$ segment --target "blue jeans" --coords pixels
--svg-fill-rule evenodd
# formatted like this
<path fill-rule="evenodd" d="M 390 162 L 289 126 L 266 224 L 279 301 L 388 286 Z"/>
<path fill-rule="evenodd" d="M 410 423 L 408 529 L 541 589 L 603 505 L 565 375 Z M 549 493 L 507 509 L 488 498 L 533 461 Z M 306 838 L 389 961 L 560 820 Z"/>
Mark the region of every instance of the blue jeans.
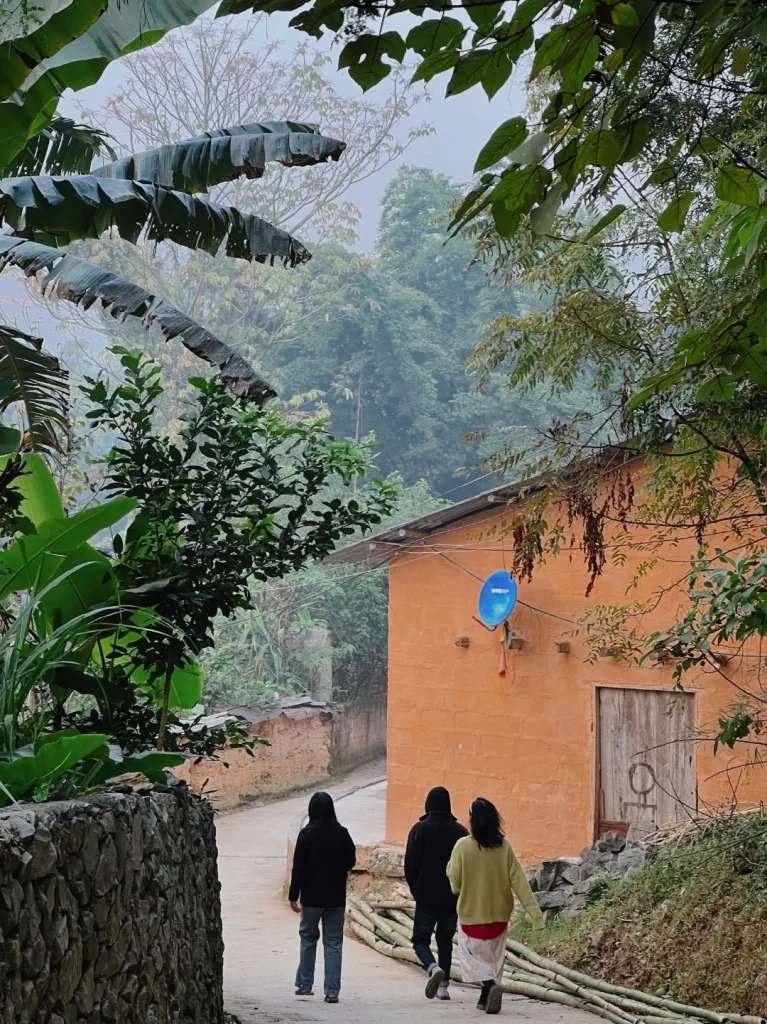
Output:
<path fill-rule="evenodd" d="M 336 995 L 340 993 L 343 936 L 345 912 L 344 907 L 332 908 L 302 907 L 299 927 L 300 945 L 300 959 L 296 977 L 296 988 L 312 989 L 314 979 L 317 945 L 320 935 L 320 922 L 322 922 L 322 931 L 324 962 L 324 995 Z"/>

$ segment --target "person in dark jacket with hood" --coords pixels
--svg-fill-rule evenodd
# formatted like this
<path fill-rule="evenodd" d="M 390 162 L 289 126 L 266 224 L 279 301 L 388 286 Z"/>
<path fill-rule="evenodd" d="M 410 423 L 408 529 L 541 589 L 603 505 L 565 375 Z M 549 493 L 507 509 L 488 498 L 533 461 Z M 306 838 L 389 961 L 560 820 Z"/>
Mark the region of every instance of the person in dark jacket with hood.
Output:
<path fill-rule="evenodd" d="M 405 877 L 416 904 L 412 942 L 415 952 L 428 974 L 425 992 L 427 998 L 449 999 L 449 982 L 452 963 L 453 938 L 457 927 L 456 898 L 452 892 L 445 872 L 456 842 L 469 833 L 452 814 L 449 792 L 443 787 L 436 787 L 430 791 L 426 799 L 425 813 L 410 831 L 405 854 Z M 430 947 L 435 928 L 439 962 L 436 963 Z"/>
<path fill-rule="evenodd" d="M 325 1003 L 339 1002 L 347 878 L 356 861 L 355 846 L 347 830 L 337 822 L 333 800 L 329 794 L 320 791 L 311 797 L 308 808 L 309 823 L 300 831 L 295 847 L 289 895 L 290 907 L 301 916 L 299 929 L 300 941 L 300 959 L 296 979 L 296 996 L 312 996 L 317 946 L 322 925 Z"/>

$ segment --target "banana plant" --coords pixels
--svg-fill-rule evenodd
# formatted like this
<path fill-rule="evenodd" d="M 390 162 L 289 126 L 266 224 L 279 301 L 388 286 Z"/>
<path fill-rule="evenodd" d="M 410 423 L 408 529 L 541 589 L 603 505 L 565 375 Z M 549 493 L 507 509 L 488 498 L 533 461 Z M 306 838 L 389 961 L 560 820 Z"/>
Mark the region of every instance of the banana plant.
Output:
<path fill-rule="evenodd" d="M 0 553 L 0 604 L 14 595 L 34 596 L 34 629 L 40 644 L 75 622 L 82 626 L 94 615 L 99 626 L 81 632 L 79 645 L 70 651 L 68 663 L 59 665 L 49 682 L 61 702 L 71 690 L 92 695 L 101 703 L 109 703 L 111 679 L 128 680 L 151 699 L 159 700 L 161 686 L 136 664 L 130 651 L 138 639 L 150 632 L 158 634 L 158 641 L 173 629 L 169 624 L 160 622 L 149 607 L 133 608 L 124 606 L 111 560 L 90 543 L 97 535 L 125 520 L 137 507 L 132 498 L 118 497 L 88 506 L 74 515 L 66 516 L 56 484 L 43 458 L 36 452 L 21 455 L 23 472 L 11 486 L 21 494 L 18 522 L 25 525 Z M 189 659 L 175 669 L 170 682 L 170 707 L 188 709 L 200 702 L 203 675 L 196 661 Z M 0 470 L 14 455 L 0 456 Z"/>
<path fill-rule="evenodd" d="M 8 163 L 24 148 L 30 138 L 45 128 L 55 112 L 60 98 L 67 89 L 82 89 L 96 82 L 112 61 L 127 53 L 155 43 L 170 29 L 190 23 L 215 4 L 216 0 L 35 0 L 35 4 L 22 2 L 0 7 L 0 165 Z"/>
<path fill-rule="evenodd" d="M 51 729 L 56 713 L 55 697 L 58 678 L 64 673 L 81 673 L 82 652 L 115 630 L 115 621 L 125 617 L 124 607 L 96 607 L 71 617 L 55 628 L 46 630 L 50 594 L 63 588 L 83 570 L 77 565 L 49 579 L 46 584 L 22 594 L 17 613 L 6 630 L 0 633 L 0 807 L 24 799 L 46 799 L 52 796 L 71 796 L 129 772 L 139 772 L 154 781 L 163 781 L 165 769 L 182 763 L 183 755 L 149 752 L 128 758 L 103 735 Z"/>
<path fill-rule="evenodd" d="M 311 257 L 306 248 L 289 234 L 256 217 L 199 195 L 214 185 L 241 177 L 258 178 L 269 161 L 303 167 L 340 158 L 345 143 L 322 136 L 316 126 L 300 122 L 267 122 L 223 127 L 172 145 L 117 159 L 106 133 L 56 115 L 58 100 L 66 89 L 81 89 L 96 82 L 113 60 L 159 40 L 170 29 L 190 23 L 214 5 L 215 0 L 38 0 L 0 9 L 0 231 L 0 268 L 17 265 L 55 295 L 87 308 L 96 302 L 114 316 L 139 316 L 147 327 L 158 323 L 166 339 L 177 338 L 196 355 L 217 368 L 237 395 L 262 404 L 275 393 L 235 351 L 161 298 L 102 268 L 77 259 L 64 248 L 74 240 L 97 237 L 110 228 L 134 243 L 142 232 L 148 237 L 252 261 L 298 265 Z M 98 164 L 106 152 L 111 162 Z"/>
<path fill-rule="evenodd" d="M 232 348 L 163 300 L 106 269 L 91 264 L 67 252 L 66 246 L 80 239 L 97 238 L 110 229 L 134 244 L 141 235 L 156 241 L 168 240 L 185 247 L 261 263 L 280 261 L 292 268 L 311 258 L 305 246 L 287 232 L 234 207 L 214 202 L 200 193 L 226 180 L 262 177 L 268 161 L 303 167 L 341 158 L 345 143 L 323 136 L 315 126 L 299 122 L 264 122 L 229 127 L 97 166 L 90 174 L 28 174 L 0 180 L 0 226 L 7 230 L 0 238 L 0 270 L 11 264 L 38 278 L 46 292 L 88 308 L 96 301 L 113 316 L 139 316 L 147 327 L 158 322 L 166 338 L 177 338 L 196 355 L 217 368 L 236 395 L 262 404 L 275 392 Z M 41 146 L 42 163 L 50 151 Z"/>
<path fill-rule="evenodd" d="M 57 451 L 61 445 L 61 434 L 66 429 L 68 405 L 68 376 L 56 358 L 44 350 L 42 340 L 14 328 L 0 326 L 0 454 L 7 454 L 22 448 L 45 452 Z M 2 424 L 2 416 L 11 408 L 17 408 L 21 411 L 23 432 L 13 427 Z"/>

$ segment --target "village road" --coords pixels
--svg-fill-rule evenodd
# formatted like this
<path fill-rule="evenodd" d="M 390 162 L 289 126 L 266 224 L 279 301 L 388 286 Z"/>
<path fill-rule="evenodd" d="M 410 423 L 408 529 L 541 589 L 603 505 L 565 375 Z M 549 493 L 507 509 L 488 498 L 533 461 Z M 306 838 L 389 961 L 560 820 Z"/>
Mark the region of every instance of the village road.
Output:
<path fill-rule="evenodd" d="M 339 1024 L 411 1024 L 429 1020 L 456 1021 L 476 1018 L 476 991 L 453 985 L 451 1003 L 427 1002 L 423 996 L 423 976 L 416 968 L 385 958 L 348 936 L 344 945 L 343 989 L 339 1006 L 324 1004 L 321 995 L 300 999 L 292 995 L 297 953 L 297 919 L 283 898 L 288 836 L 296 830 L 306 806 L 306 794 L 224 815 L 217 822 L 224 923 L 226 1008 L 245 1024 L 280 1024 L 284 1022 L 335 1022 Z M 384 769 L 380 763 L 362 769 L 329 787 L 338 801 L 338 815 L 358 843 L 371 843 L 383 838 L 386 784 L 381 781 Z M 503 1013 L 517 1024 L 593 1024 L 595 1017 L 568 1008 L 506 996 Z M 322 992 L 320 952 L 315 990 Z"/>

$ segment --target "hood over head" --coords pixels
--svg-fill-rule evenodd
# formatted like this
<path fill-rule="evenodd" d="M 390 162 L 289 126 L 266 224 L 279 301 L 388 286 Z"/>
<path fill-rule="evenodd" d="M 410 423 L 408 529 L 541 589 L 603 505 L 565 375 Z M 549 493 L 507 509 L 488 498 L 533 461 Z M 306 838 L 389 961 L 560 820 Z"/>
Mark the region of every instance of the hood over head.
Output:
<path fill-rule="evenodd" d="M 337 821 L 333 799 L 327 792 L 317 792 L 311 798 L 309 802 L 308 808 L 309 824 L 334 823 Z"/>
<path fill-rule="evenodd" d="M 446 788 L 440 786 L 431 789 L 427 796 L 425 804 L 425 810 L 427 814 L 439 814 L 452 815 L 450 794 Z"/>

